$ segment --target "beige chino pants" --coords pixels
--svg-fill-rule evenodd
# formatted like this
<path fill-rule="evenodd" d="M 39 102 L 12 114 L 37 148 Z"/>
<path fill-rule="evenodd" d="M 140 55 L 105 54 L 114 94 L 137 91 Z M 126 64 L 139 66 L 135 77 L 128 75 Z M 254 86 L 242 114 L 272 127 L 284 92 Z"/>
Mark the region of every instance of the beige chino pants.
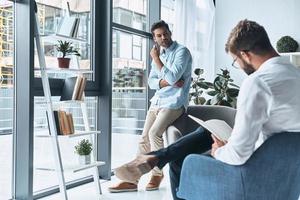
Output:
<path fill-rule="evenodd" d="M 178 109 L 170 109 L 150 107 L 150 109 L 148 110 L 141 139 L 139 143 L 138 155 L 139 154 L 145 154 L 151 151 L 159 150 L 160 149 L 164 147 L 164 144 L 162 136 L 168 126 L 174 122 L 184 111 L 184 107 L 182 107 Z M 152 175 L 157 176 L 163 176 L 163 171 L 156 167 L 152 170 Z"/>

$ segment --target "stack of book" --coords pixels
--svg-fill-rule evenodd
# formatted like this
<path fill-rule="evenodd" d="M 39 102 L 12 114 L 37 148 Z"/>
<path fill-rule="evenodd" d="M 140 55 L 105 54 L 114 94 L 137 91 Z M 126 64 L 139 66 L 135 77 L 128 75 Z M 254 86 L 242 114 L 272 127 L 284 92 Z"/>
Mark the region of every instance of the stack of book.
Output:
<path fill-rule="evenodd" d="M 59 111 L 53 111 L 55 123 L 58 135 L 67 135 L 74 134 L 75 130 L 74 131 L 74 126 L 72 114 L 61 110 L 57 110 Z M 47 119 L 49 124 L 48 116 L 47 114 Z"/>
<path fill-rule="evenodd" d="M 67 78 L 65 79 L 63 88 L 62 89 L 62 94 L 60 99 L 61 101 L 74 100 L 79 100 L 79 101 L 83 100 L 83 95 L 86 84 L 86 77 L 79 75 L 79 76 Z"/>

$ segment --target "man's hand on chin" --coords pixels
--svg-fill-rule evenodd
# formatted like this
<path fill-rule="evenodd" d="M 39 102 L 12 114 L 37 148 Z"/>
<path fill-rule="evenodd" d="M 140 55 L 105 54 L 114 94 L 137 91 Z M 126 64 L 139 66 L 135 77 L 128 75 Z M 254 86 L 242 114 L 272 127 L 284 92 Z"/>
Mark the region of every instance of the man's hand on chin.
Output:
<path fill-rule="evenodd" d="M 150 56 L 151 56 L 153 60 L 159 59 L 160 52 L 156 49 L 158 48 L 153 47 L 150 52 Z"/>
<path fill-rule="evenodd" d="M 221 147 L 225 145 L 226 143 L 222 141 L 217 138 L 212 134 L 211 135 L 211 136 L 214 142 L 212 145 L 211 152 L 211 154 L 214 158 L 215 152 L 216 150 Z"/>

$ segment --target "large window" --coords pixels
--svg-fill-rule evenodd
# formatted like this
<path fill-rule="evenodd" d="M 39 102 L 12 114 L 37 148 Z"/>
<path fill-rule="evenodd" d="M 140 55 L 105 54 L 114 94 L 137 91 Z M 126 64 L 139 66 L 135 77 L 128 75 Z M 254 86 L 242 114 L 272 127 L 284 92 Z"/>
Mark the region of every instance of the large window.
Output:
<path fill-rule="evenodd" d="M 145 118 L 147 107 L 146 96 L 147 86 L 147 75 L 146 71 L 147 67 L 146 60 L 146 38 L 120 31 L 114 31 L 113 36 L 114 40 L 113 43 L 115 47 L 113 50 L 113 81 L 112 112 L 112 123 L 113 141 L 112 166 L 128 159 L 128 155 L 135 155 L 131 151 L 136 148 L 137 135 L 141 134 Z M 131 143 L 131 148 L 128 148 L 129 142 Z M 129 140 L 124 144 L 124 139 Z M 124 151 L 126 148 L 129 151 Z"/>
<path fill-rule="evenodd" d="M 129 159 L 136 154 L 139 136 L 142 132 L 147 110 L 147 76 L 149 52 L 148 47 L 150 35 L 147 31 L 149 31 L 149 25 L 148 20 L 149 16 L 148 11 L 149 5 L 152 1 L 142 0 L 113 0 L 113 22 L 112 49 L 113 62 L 112 63 L 112 169 Z"/>
<path fill-rule="evenodd" d="M 0 145 L 1 149 L 0 154 L 0 173 L 1 171 L 0 180 L 0 199 L 10 199 L 12 196 L 12 192 L 11 188 L 12 182 L 12 158 L 13 152 L 12 143 L 13 137 L 12 133 L 13 127 L 13 118 L 14 86 L 13 79 L 14 63 L 13 59 L 14 53 L 14 11 L 13 2 L 4 0 L 0 2 Z"/>

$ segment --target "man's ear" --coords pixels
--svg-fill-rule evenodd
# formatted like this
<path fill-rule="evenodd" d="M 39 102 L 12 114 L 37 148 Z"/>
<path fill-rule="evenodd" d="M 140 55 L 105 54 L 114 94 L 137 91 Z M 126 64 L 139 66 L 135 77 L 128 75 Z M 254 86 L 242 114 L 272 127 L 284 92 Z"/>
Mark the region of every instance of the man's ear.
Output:
<path fill-rule="evenodd" d="M 250 52 L 248 51 L 240 51 L 240 54 L 243 59 L 248 63 L 250 63 L 252 57 Z"/>

